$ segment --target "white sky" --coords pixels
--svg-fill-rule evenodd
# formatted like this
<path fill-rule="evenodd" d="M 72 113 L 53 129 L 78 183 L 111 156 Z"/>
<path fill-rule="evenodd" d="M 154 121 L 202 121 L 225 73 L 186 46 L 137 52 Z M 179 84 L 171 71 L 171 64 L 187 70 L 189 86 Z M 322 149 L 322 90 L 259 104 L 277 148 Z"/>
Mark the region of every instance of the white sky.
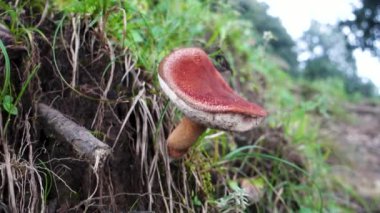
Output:
<path fill-rule="evenodd" d="M 321 23 L 328 24 L 334 24 L 341 20 L 352 19 L 353 17 L 352 11 L 353 5 L 357 5 L 360 4 L 358 0 L 258 0 L 261 2 L 265 2 L 270 6 L 269 10 L 269 14 L 276 17 L 279 17 L 284 27 L 286 28 L 288 32 L 295 40 L 302 36 L 303 32 L 309 28 L 312 19 Z M 358 75 L 365 79 L 370 79 L 380 89 L 380 59 L 371 56 L 369 52 L 363 52 L 360 50 L 355 50 L 354 53 L 356 60 L 358 71 Z"/>

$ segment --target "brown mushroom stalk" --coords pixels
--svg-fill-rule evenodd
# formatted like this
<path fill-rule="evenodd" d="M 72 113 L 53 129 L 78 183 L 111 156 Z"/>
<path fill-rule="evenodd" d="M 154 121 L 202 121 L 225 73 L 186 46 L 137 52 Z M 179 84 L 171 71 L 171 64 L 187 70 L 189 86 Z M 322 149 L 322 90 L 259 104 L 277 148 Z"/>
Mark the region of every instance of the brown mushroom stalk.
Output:
<path fill-rule="evenodd" d="M 167 146 L 168 148 L 169 156 L 175 159 L 178 158 L 182 157 L 183 155 L 187 153 L 188 149 L 195 143 L 197 139 L 207 128 L 204 126 L 192 121 L 188 118 L 184 117 L 179 124 L 173 131 L 169 136 L 167 140 Z"/>
<path fill-rule="evenodd" d="M 266 115 L 265 110 L 256 104 L 248 102 L 237 94 L 232 89 L 224 80 L 220 73 L 214 66 L 206 53 L 202 50 L 198 48 L 182 48 L 174 51 L 164 58 L 160 64 L 158 73 L 158 77 L 160 85 L 164 92 L 169 98 L 183 113 L 185 117 L 178 127 L 172 132 L 168 138 L 168 146 L 169 156 L 174 159 L 181 158 L 204 131 L 208 127 L 231 131 L 243 132 L 257 126 Z"/>

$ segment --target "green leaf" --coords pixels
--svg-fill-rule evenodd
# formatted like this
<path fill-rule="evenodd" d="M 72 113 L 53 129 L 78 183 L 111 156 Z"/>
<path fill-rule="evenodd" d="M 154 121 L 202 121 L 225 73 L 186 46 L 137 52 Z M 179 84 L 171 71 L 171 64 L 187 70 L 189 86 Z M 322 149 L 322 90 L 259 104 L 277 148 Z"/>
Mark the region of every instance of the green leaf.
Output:
<path fill-rule="evenodd" d="M 3 107 L 9 114 L 16 115 L 18 114 L 18 110 L 14 104 L 13 103 L 13 98 L 14 97 L 8 95 L 4 96 L 3 101 Z"/>
<path fill-rule="evenodd" d="M 134 30 L 133 30 L 129 33 L 131 33 L 133 39 L 136 43 L 140 43 L 144 41 L 143 37 L 141 35 L 138 31 Z"/>
<path fill-rule="evenodd" d="M 242 190 L 239 186 L 237 182 L 233 180 L 229 180 L 231 181 L 228 181 L 228 185 L 233 191 L 238 192 L 242 191 Z"/>
<path fill-rule="evenodd" d="M 314 210 L 306 207 L 301 207 L 299 211 L 299 213 L 311 213 L 316 212 Z"/>
<path fill-rule="evenodd" d="M 202 203 L 199 198 L 195 195 L 193 198 L 193 200 L 192 200 L 194 205 L 197 206 L 202 206 Z"/>

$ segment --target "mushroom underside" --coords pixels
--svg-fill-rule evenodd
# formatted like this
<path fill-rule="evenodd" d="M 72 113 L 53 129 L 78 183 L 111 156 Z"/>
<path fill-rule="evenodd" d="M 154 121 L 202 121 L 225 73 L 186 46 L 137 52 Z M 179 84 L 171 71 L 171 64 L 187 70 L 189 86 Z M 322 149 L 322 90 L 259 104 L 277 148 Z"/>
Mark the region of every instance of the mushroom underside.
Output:
<path fill-rule="evenodd" d="M 169 98 L 185 115 L 185 116 L 194 121 L 205 126 L 211 127 L 223 130 L 242 132 L 247 131 L 259 125 L 262 121 L 262 117 L 256 116 L 251 116 L 238 113 L 230 113 L 226 112 L 220 113 L 213 113 L 205 111 L 200 110 L 190 105 L 183 100 L 174 92 L 172 90 L 160 76 L 158 76 L 160 85 L 165 93 Z"/>

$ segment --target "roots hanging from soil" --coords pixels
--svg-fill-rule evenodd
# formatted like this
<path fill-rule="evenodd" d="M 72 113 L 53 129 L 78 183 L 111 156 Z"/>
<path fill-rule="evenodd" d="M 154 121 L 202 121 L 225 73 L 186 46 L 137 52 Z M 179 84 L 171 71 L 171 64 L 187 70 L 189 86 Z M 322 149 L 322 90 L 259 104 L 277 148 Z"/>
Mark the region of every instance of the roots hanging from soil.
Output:
<path fill-rule="evenodd" d="M 30 20 L 30 8 L 19 18 L 25 25 L 38 27 L 38 31 L 26 31 L 24 38 L 14 39 L 8 30 L 5 37 L 11 42 L 22 44 L 17 50 L 25 53 L 16 54 L 7 46 L 10 54 L 11 70 L 12 94 L 23 94 L 18 103 L 18 115 L 9 118 L 7 113 L 2 113 L 1 147 L 4 151 L 0 166 L 0 207 L 13 212 L 17 211 L 78 212 L 113 212 L 137 210 L 163 212 L 217 211 L 215 204 L 210 204 L 209 200 L 214 194 L 221 197 L 230 195 L 226 181 L 240 179 L 240 173 L 223 168 L 214 169 L 212 162 L 204 162 L 205 157 L 200 153 L 195 153 L 186 161 L 169 164 L 166 151 L 166 137 L 173 127 L 172 120 L 174 111 L 157 90 L 154 84 L 154 68 L 137 66 L 136 58 L 125 45 L 121 47 L 105 33 L 106 16 L 92 22 L 86 17 L 75 15 L 70 17 L 47 14 L 48 0 L 38 20 Z M 283 138 L 279 130 L 264 127 L 246 134 L 253 134 L 239 145 L 239 138 L 231 139 L 238 142 L 238 146 L 250 145 L 260 142 L 260 136 L 264 135 L 269 142 L 281 141 L 280 145 L 288 146 L 288 142 Z M 247 164 L 245 160 L 230 161 L 228 166 L 241 169 L 246 175 L 257 176 L 259 169 L 269 174 L 273 163 L 266 161 L 254 162 L 260 168 L 253 168 L 253 163 Z M 302 167 L 302 159 L 283 148 L 268 146 L 266 151 L 287 156 L 290 161 Z M 238 89 L 245 92 L 243 88 Z"/>
<path fill-rule="evenodd" d="M 2 147 L 6 154 L 2 158 L 0 169 L 2 180 L 0 184 L 0 194 L 5 205 L 11 211 L 31 209 L 33 211 L 81 211 L 85 210 L 116 211 L 122 209 L 158 210 L 167 211 L 182 208 L 175 202 L 182 192 L 174 192 L 169 165 L 166 159 L 165 141 L 167 129 L 172 127 L 166 121 L 171 114 L 162 109 L 167 109 L 152 85 L 152 73 L 135 67 L 134 56 L 125 48 L 121 49 L 108 39 L 101 25 L 90 27 L 88 20 L 77 17 L 68 17 L 55 24 L 49 19 L 38 23 L 41 33 L 30 32 L 29 40 L 24 40 L 24 44 L 29 54 L 22 57 L 11 57 L 13 92 L 18 95 L 34 67 L 38 67 L 38 72 L 31 80 L 23 95 L 19 108 L 19 116 L 10 120 L 8 131 L 2 135 Z M 111 155 L 102 167 L 94 167 L 100 151 L 100 158 Z M 37 118 L 40 113 L 47 122 L 38 122 Z M 80 138 L 93 141 L 92 145 L 76 139 Z M 86 158 L 91 164 L 77 157 L 78 152 Z M 51 105 L 56 111 L 43 104 L 38 105 L 39 101 Z M 45 131 L 48 127 L 55 131 Z M 8 118 L 5 113 L 2 118 Z M 77 127 L 74 122 L 83 127 Z M 91 134 L 83 129 L 89 129 Z"/>

